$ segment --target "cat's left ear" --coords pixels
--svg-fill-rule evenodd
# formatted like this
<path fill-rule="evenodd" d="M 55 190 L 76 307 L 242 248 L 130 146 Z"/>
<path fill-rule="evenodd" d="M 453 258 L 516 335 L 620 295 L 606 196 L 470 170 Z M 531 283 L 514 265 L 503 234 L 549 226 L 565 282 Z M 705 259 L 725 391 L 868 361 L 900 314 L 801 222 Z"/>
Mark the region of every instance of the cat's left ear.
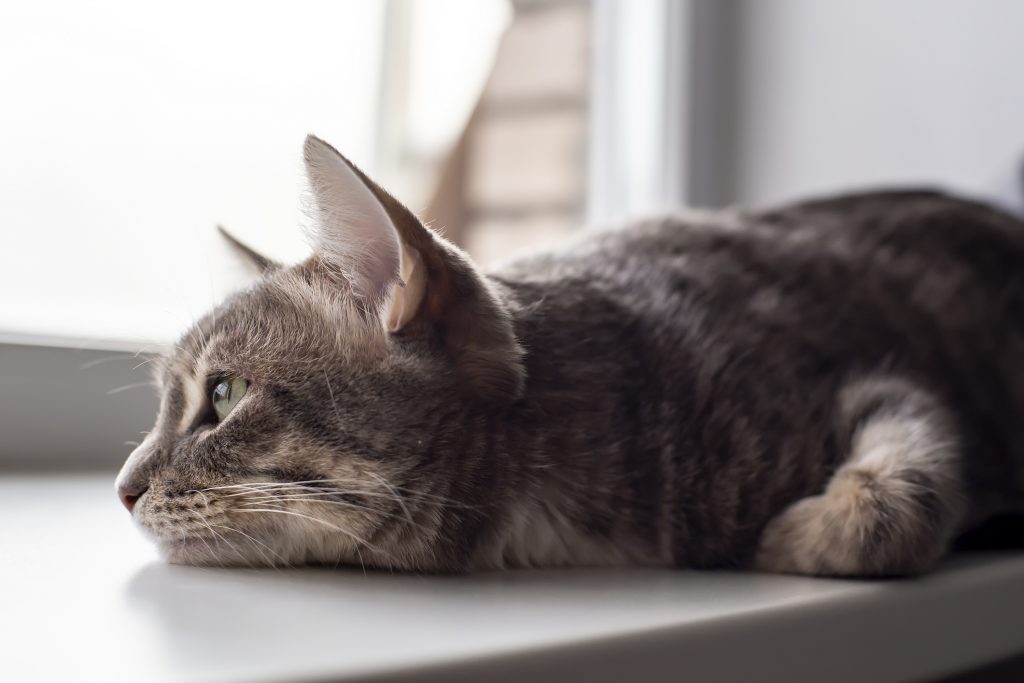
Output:
<path fill-rule="evenodd" d="M 259 274 L 263 274 L 281 268 L 280 264 L 272 259 L 261 254 L 251 247 L 240 240 L 225 228 L 221 225 L 216 225 L 217 229 L 221 235 L 241 258 L 248 265 Z"/>

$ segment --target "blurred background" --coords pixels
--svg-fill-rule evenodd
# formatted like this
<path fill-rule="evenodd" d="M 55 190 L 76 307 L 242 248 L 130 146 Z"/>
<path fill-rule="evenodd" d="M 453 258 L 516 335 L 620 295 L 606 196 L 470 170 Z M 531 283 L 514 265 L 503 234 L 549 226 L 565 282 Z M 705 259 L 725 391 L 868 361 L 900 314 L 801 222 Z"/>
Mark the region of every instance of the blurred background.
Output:
<path fill-rule="evenodd" d="M 109 0 L 91 3 L 46 0 L 0 5 L 0 435 L 0 465 L 97 462 L 115 466 L 130 449 L 129 435 L 148 427 L 155 407 L 144 364 L 148 353 L 175 338 L 193 319 L 249 278 L 213 228 L 221 223 L 256 248 L 286 262 L 303 259 L 301 143 L 308 131 L 328 140 L 484 265 L 560 241 L 574 232 L 669 208 L 773 203 L 809 194 L 885 185 L 935 185 L 1020 208 L 1020 165 L 1024 144 L 1024 39 L 1024 4 L 1010 0 L 532 0 L 299 0 L 267 10 L 246 2 L 180 2 L 168 5 Z"/>

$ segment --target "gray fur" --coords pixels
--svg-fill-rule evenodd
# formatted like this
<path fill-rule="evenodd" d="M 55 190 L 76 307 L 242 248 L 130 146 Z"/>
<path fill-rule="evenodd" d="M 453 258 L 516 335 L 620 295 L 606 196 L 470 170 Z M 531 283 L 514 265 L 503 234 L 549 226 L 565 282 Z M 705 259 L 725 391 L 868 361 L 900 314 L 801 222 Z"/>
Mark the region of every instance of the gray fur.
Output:
<path fill-rule="evenodd" d="M 349 564 L 424 571 L 462 571 L 523 565 L 639 564 L 705 568 L 755 568 L 816 574 L 873 575 L 917 573 L 933 565 L 956 535 L 1024 500 L 1024 224 L 982 205 L 927 192 L 884 192 L 818 200 L 765 211 L 680 214 L 652 219 L 481 276 L 462 252 L 425 228 L 398 202 L 370 183 L 404 239 L 422 252 L 429 271 L 426 297 L 413 323 L 392 336 L 380 330 L 371 304 L 352 296 L 344 280 L 316 256 L 296 267 L 270 270 L 259 283 L 225 302 L 186 334 L 159 370 L 164 395 L 158 425 L 121 474 L 121 488 L 142 495 L 134 514 L 172 561 L 202 564 Z M 208 379 L 230 375 L 248 378 L 250 391 L 224 423 L 210 421 Z"/>

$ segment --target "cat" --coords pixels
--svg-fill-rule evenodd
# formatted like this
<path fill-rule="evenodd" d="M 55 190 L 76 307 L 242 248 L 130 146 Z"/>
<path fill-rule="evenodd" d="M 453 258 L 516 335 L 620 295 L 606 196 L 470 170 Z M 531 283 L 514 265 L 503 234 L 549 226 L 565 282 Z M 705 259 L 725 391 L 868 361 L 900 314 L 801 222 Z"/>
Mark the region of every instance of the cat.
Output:
<path fill-rule="evenodd" d="M 116 482 L 120 498 L 169 562 L 202 565 L 344 565 L 431 572 L 579 565 L 628 565 L 747 569 L 811 575 L 863 577 L 919 574 L 932 568 L 960 534 L 1024 503 L 1024 222 L 989 207 L 929 191 L 888 191 L 814 200 L 762 211 L 683 212 L 588 236 L 559 251 L 525 258 L 483 276 L 465 253 L 439 236 L 329 145 L 311 135 L 303 148 L 316 225 L 312 257 L 288 268 L 238 245 L 264 274 L 200 320 L 158 363 L 161 406 L 154 428 L 127 460 Z"/>

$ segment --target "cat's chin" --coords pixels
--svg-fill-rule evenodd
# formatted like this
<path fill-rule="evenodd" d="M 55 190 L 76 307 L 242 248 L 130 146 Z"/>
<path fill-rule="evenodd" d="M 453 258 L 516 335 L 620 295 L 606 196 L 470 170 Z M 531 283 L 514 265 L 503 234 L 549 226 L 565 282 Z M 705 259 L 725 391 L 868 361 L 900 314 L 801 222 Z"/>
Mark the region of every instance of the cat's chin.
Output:
<path fill-rule="evenodd" d="M 269 562 L 258 557 L 252 558 L 244 556 L 235 549 L 228 549 L 218 548 L 218 543 L 213 539 L 196 536 L 175 539 L 157 540 L 156 544 L 161 558 L 170 564 L 191 566 L 210 567 L 250 567 L 269 566 Z"/>

